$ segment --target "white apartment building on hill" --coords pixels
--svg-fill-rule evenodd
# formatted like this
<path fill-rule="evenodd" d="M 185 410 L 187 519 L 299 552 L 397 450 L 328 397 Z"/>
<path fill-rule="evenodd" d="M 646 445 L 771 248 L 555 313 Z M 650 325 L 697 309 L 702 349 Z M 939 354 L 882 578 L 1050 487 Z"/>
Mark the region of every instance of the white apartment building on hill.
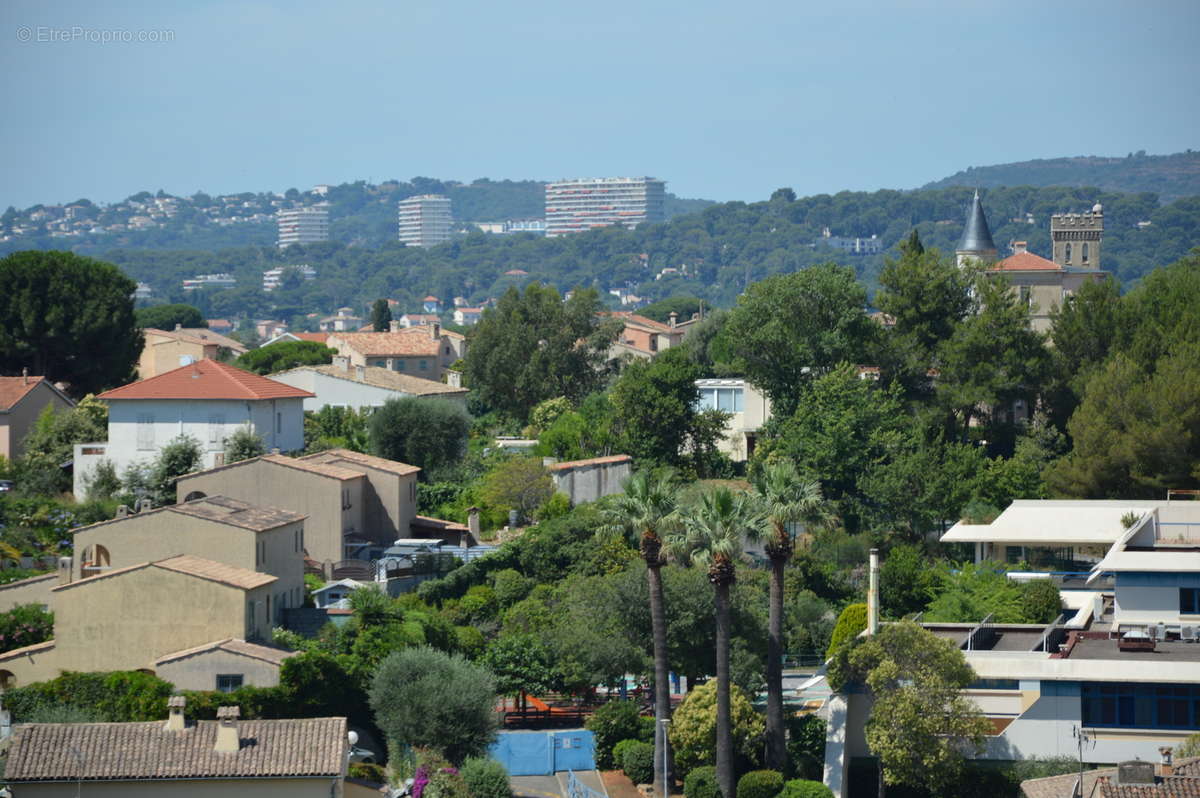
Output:
<path fill-rule="evenodd" d="M 621 177 L 567 180 L 546 184 L 545 231 L 547 238 L 617 224 L 631 228 L 643 223 L 656 223 L 665 221 L 665 181 L 649 177 Z"/>
<path fill-rule="evenodd" d="M 278 234 L 278 245 L 281 250 L 293 244 L 306 244 L 329 240 L 329 213 L 327 204 L 322 203 L 314 206 L 281 210 L 277 212 Z"/>
<path fill-rule="evenodd" d="M 448 241 L 450 237 L 452 218 L 451 200 L 447 197 L 436 195 L 418 195 L 398 202 L 398 222 L 399 240 L 407 246 L 429 247 Z"/>

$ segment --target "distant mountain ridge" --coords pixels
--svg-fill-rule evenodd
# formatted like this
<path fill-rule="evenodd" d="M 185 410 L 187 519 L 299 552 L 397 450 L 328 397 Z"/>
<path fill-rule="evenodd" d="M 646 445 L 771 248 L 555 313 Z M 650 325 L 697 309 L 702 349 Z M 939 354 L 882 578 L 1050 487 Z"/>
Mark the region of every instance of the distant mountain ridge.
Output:
<path fill-rule="evenodd" d="M 1160 203 L 1166 204 L 1183 197 L 1200 196 L 1200 151 L 1189 151 L 1167 155 L 1147 155 L 1144 150 L 1122 157 L 1083 156 L 1033 160 L 1022 162 L 968 168 L 946 178 L 925 184 L 922 189 L 937 189 L 959 186 L 985 188 L 1027 186 L 1095 187 L 1103 190 L 1130 193 L 1158 193 Z"/>

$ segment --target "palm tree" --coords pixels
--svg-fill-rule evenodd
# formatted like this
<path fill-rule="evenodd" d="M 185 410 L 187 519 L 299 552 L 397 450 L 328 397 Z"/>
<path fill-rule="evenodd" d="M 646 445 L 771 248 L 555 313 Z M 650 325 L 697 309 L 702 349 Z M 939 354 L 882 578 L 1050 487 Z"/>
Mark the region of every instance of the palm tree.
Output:
<path fill-rule="evenodd" d="M 718 785 L 725 798 L 732 798 L 735 794 L 729 664 L 730 638 L 730 589 L 736 578 L 736 562 L 741 556 L 743 538 L 758 538 L 760 525 L 758 504 L 751 495 L 721 486 L 701 495 L 698 503 L 683 516 L 683 531 L 671 537 L 671 552 L 706 570 L 715 595 L 717 706 L 716 741 L 716 772 Z"/>
<path fill-rule="evenodd" d="M 640 553 L 647 567 L 654 667 L 655 738 L 654 786 L 673 782 L 670 759 L 664 755 L 666 747 L 665 723 L 671 714 L 665 607 L 661 568 L 665 561 L 664 538 L 674 530 L 679 522 L 673 471 L 667 469 L 655 472 L 639 471 L 626 481 L 623 493 L 613 497 L 611 504 L 602 511 L 604 520 L 600 530 L 601 534 L 624 533 L 638 537 Z M 664 759 L 667 771 L 664 775 Z"/>
<path fill-rule="evenodd" d="M 753 481 L 763 517 L 766 536 L 765 550 L 771 564 L 766 682 L 767 686 L 766 767 L 783 773 L 787 762 L 786 738 L 784 725 L 782 675 L 783 643 L 783 602 L 785 566 L 793 553 L 793 542 L 787 526 L 797 522 L 823 522 L 829 515 L 817 481 L 802 481 L 791 461 L 785 460 L 765 466 Z"/>

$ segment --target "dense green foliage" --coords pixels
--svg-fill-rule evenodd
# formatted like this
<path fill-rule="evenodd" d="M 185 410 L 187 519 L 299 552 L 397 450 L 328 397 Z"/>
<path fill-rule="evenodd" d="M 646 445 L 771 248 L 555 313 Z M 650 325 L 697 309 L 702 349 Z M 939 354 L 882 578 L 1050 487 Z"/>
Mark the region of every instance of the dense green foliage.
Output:
<path fill-rule="evenodd" d="M 689 770 L 684 781 L 684 793 L 687 798 L 719 798 L 720 792 L 716 777 L 715 767 L 708 765 L 702 765 Z"/>
<path fill-rule="evenodd" d="M 841 613 L 833 630 L 826 654 L 831 657 L 845 642 L 855 639 L 867 626 L 867 605 L 863 603 L 847 605 Z"/>
<path fill-rule="evenodd" d="M 314 341 L 281 341 L 270 345 L 249 351 L 241 355 L 233 365 L 256 374 L 267 375 L 302 366 L 330 364 L 336 350 Z"/>
<path fill-rule="evenodd" d="M 833 792 L 819 780 L 813 780 L 797 779 L 786 782 L 780 794 L 781 798 L 834 798 Z"/>
<path fill-rule="evenodd" d="M 652 783 L 654 776 L 654 745 L 631 739 L 628 745 L 623 746 L 620 762 L 622 771 L 635 784 L 647 784 Z"/>
<path fill-rule="evenodd" d="M 39 604 L 16 605 L 12 610 L 0 613 L 0 653 L 42 642 L 53 637 L 54 621 L 54 614 L 46 610 Z"/>
<path fill-rule="evenodd" d="M 618 700 L 607 702 L 596 710 L 585 723 L 585 728 L 593 733 L 595 755 L 597 767 L 601 769 L 610 769 L 615 764 L 613 758 L 613 746 L 625 739 L 636 739 L 640 725 L 638 707 L 631 701 Z"/>
<path fill-rule="evenodd" d="M 30 374 L 68 383 L 69 392 L 77 397 L 131 381 L 142 346 L 142 335 L 135 320 L 132 295 L 137 285 L 111 264 L 60 251 L 24 251 L 0 258 L 0 354 L 0 374 L 15 375 L 27 368 Z"/>
<path fill-rule="evenodd" d="M 73 458 L 75 444 L 107 440 L 107 406 L 90 395 L 80 400 L 74 408 L 56 411 L 51 404 L 43 408 L 33 428 L 26 436 L 24 456 L 13 464 L 17 491 L 30 495 L 62 492 L 70 489 L 70 475 L 60 466 Z"/>
<path fill-rule="evenodd" d="M 793 713 L 787 718 L 788 773 L 799 778 L 820 780 L 823 774 L 826 736 L 826 722 L 816 714 L 800 715 Z"/>
<path fill-rule="evenodd" d="M 53 679 L 20 687 L 7 689 L 4 694 L 4 706 L 12 712 L 14 722 L 26 722 L 28 718 L 49 707 L 67 707 L 91 713 L 93 720 L 111 722 L 129 722 L 159 720 L 166 717 L 167 699 L 171 694 L 171 684 L 151 675 L 139 672 L 96 672 L 84 673 L 68 671 Z"/>
<path fill-rule="evenodd" d="M 463 763 L 460 771 L 472 798 L 512 798 L 513 794 L 506 768 L 497 760 L 486 757 L 469 757 Z"/>
<path fill-rule="evenodd" d="M 953 567 L 943 566 L 936 573 L 940 583 L 936 590 L 936 596 L 928 606 L 924 619 L 933 622 L 978 622 L 991 613 L 994 623 L 1014 623 L 1045 624 L 1054 620 L 1060 612 L 1061 604 L 1056 587 L 1050 581 L 1040 579 L 1022 583 L 1008 579 L 1004 567 L 997 563 L 986 562 L 981 564 L 963 563 Z"/>
<path fill-rule="evenodd" d="M 240 426 L 224 441 L 225 447 L 225 462 L 229 464 L 260 456 L 266 453 L 265 441 L 250 426 Z"/>
<path fill-rule="evenodd" d="M 208 328 L 208 322 L 197 308 L 188 304 L 178 303 L 170 303 L 140 308 L 135 312 L 138 327 L 172 331 L 178 326 L 185 328 Z"/>
<path fill-rule="evenodd" d="M 1181 197 L 1200 195 L 1200 182 L 1195 178 L 1200 165 L 1200 152 L 1189 151 L 1165 155 L 1147 155 L 1144 150 L 1121 157 L 1081 156 L 1035 160 L 997 165 L 972 167 L 937 181 L 926 184 L 923 188 L 928 189 L 956 186 L 998 187 L 1003 186 L 1094 186 L 1104 190 L 1136 193 L 1153 192 L 1168 202 Z"/>
<path fill-rule="evenodd" d="M 784 782 L 783 775 L 777 771 L 771 770 L 755 770 L 744 774 L 738 781 L 736 791 L 737 798 L 775 798 L 783 788 Z"/>
<path fill-rule="evenodd" d="M 375 455 L 422 468 L 422 477 L 428 480 L 430 471 L 456 463 L 465 451 L 470 418 L 460 405 L 447 401 L 408 397 L 400 399 L 390 399 L 370 416 L 369 435 L 371 452 Z"/>
<path fill-rule="evenodd" d="M 496 722 L 493 707 L 496 691 L 492 676 L 488 671 L 456 655 L 449 655 L 429 647 L 413 647 L 393 653 L 381 662 L 372 681 L 370 702 L 378 723 L 390 742 L 409 747 L 426 746 L 440 750 L 452 763 L 462 763 L 467 757 L 483 755 L 495 737 Z"/>
<path fill-rule="evenodd" d="M 179 477 L 199 470 L 202 460 L 202 450 L 200 442 L 194 438 L 180 435 L 163 446 L 149 470 L 149 482 L 156 507 L 176 503 L 176 482 Z"/>
<path fill-rule="evenodd" d="M 691 690 L 675 711 L 669 733 L 669 738 L 679 773 L 686 774 L 696 767 L 715 761 L 716 735 L 716 683 L 714 679 Z M 740 688 L 733 686 L 731 694 L 731 703 L 735 752 L 742 761 L 756 762 L 761 752 L 761 742 L 765 727 L 763 718 L 753 709 L 747 696 Z"/>

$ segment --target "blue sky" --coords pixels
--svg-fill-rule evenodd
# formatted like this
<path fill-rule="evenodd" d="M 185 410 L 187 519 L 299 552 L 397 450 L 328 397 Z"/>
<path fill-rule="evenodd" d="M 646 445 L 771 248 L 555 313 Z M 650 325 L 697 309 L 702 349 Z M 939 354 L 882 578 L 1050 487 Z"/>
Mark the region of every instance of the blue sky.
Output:
<path fill-rule="evenodd" d="M 1069 155 L 1177 152 L 1200 145 L 1200 4 L 1194 0 L 900 0 L 896 2 L 768 0 L 657 2 L 351 0 L 344 2 L 6 2 L 0 8 L 0 83 L 6 120 L 0 127 L 0 208 L 90 198 L 110 202 L 144 189 L 182 194 L 310 188 L 313 184 L 423 176 L 460 180 L 649 174 L 668 180 L 668 190 L 685 197 L 758 200 L 787 185 L 799 194 L 914 187 L 970 166 Z M 92 41 L 108 35 L 133 41 Z"/>

